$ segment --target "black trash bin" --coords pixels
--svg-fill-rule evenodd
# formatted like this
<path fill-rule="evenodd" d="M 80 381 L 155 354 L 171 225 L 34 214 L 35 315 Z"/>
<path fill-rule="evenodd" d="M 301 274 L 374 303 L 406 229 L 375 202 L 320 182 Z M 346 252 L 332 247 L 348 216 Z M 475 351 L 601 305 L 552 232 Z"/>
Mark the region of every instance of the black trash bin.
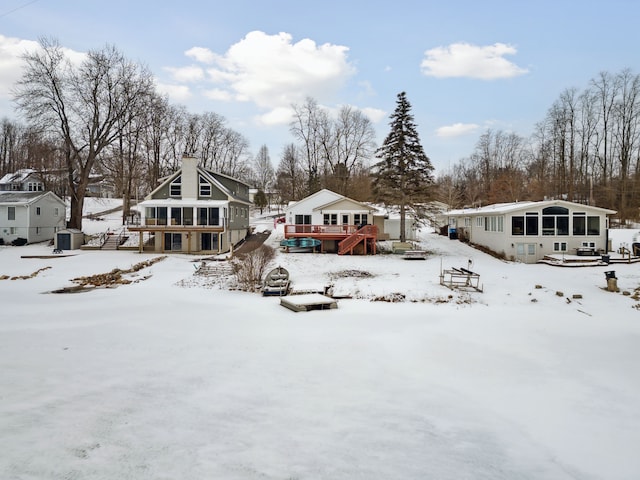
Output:
<path fill-rule="evenodd" d="M 605 272 L 606 279 L 614 279 L 616 278 L 615 273 L 615 271 L 605 271 L 604 274 Z"/>

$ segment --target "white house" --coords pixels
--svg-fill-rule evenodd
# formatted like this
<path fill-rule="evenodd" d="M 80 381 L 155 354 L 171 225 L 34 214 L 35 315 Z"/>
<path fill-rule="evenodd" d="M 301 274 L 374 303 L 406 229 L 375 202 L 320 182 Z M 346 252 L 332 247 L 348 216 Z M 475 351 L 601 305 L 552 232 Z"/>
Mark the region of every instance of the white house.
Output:
<path fill-rule="evenodd" d="M 0 191 L 0 238 L 6 244 L 20 238 L 24 239 L 29 243 L 41 242 L 53 239 L 56 232 L 66 227 L 66 206 L 63 200 L 51 192 L 33 191 Z"/>
<path fill-rule="evenodd" d="M 612 210 L 560 200 L 550 200 L 535 202 L 520 202 L 490 205 L 486 207 L 451 210 L 444 214 L 448 221 L 450 235 L 486 248 L 509 259 L 532 264 L 547 255 L 562 253 L 577 255 L 588 254 L 600 254 L 608 252 L 608 216 L 617 213 Z"/>
<path fill-rule="evenodd" d="M 285 210 L 285 238 L 308 237 L 317 239 L 321 241 L 321 250 L 326 252 L 353 253 L 354 247 L 358 243 L 350 244 L 358 239 L 356 232 L 360 232 L 360 244 L 365 246 L 365 253 L 368 245 L 372 245 L 375 253 L 375 243 L 378 229 L 373 224 L 373 214 L 377 211 L 372 207 L 329 190 L 324 189 L 310 195 L 299 201 L 290 204 Z M 342 243 L 343 249 L 338 245 L 351 236 L 350 242 Z M 361 229 L 367 225 L 366 232 Z"/>
<path fill-rule="evenodd" d="M 0 191 L 27 191 L 32 192 L 37 191 L 41 192 L 45 190 L 43 181 L 40 175 L 34 169 L 22 169 L 13 173 L 9 173 L 0 178 Z"/>
<path fill-rule="evenodd" d="M 142 210 L 141 226 L 129 227 L 129 231 L 140 232 L 139 250 L 150 250 L 159 252 L 218 253 L 228 251 L 236 244 L 245 238 L 249 232 L 249 186 L 241 181 L 219 173 L 210 171 L 198 166 L 198 159 L 185 155 L 182 159 L 182 167 L 166 179 L 140 203 Z"/>

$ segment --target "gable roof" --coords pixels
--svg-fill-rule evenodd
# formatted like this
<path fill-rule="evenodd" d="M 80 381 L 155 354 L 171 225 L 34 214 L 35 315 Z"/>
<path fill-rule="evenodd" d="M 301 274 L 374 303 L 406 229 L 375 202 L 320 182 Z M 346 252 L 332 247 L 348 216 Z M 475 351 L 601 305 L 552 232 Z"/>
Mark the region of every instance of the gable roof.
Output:
<path fill-rule="evenodd" d="M 0 191 L 0 203 L 8 205 L 19 205 L 30 204 L 46 196 L 51 196 L 63 205 L 65 205 L 64 201 L 52 192 L 49 191 L 45 192 L 6 191 Z"/>
<path fill-rule="evenodd" d="M 574 209 L 579 208 L 587 210 L 596 211 L 609 215 L 617 213 L 616 211 L 599 207 L 561 200 L 547 200 L 543 201 L 531 201 L 503 203 L 488 205 L 483 207 L 458 209 L 445 212 L 444 215 L 451 216 L 468 216 L 489 215 L 502 214 L 526 210 L 530 210 L 533 208 L 543 208 L 558 205 Z"/>
<path fill-rule="evenodd" d="M 13 173 L 8 173 L 3 176 L 0 180 L 0 184 L 22 183 L 31 175 L 37 172 L 32 169 L 21 169 Z"/>
<path fill-rule="evenodd" d="M 249 188 L 249 185 L 235 178 L 197 166 L 196 169 L 197 174 L 202 175 L 217 188 L 231 200 L 242 203 L 250 204 L 250 202 L 240 197 L 226 187 L 217 177 L 219 176 L 233 181 L 243 185 Z M 145 199 L 150 200 L 152 199 L 154 194 L 173 181 L 182 174 L 183 169 L 181 168 L 168 176 L 163 178 L 159 185 L 146 196 Z"/>
<path fill-rule="evenodd" d="M 323 195 L 327 195 L 332 196 L 334 200 L 338 200 L 342 198 L 342 195 L 336 193 L 330 190 L 326 189 L 322 189 L 315 192 L 297 201 L 290 201 L 286 208 L 290 208 L 297 205 L 301 203 L 306 203 L 312 201 L 319 196 Z"/>
<path fill-rule="evenodd" d="M 342 197 L 322 205 L 317 206 L 312 210 L 325 210 L 338 205 L 350 204 L 354 208 L 349 208 L 349 210 L 358 210 L 375 211 L 375 208 L 347 197 Z"/>

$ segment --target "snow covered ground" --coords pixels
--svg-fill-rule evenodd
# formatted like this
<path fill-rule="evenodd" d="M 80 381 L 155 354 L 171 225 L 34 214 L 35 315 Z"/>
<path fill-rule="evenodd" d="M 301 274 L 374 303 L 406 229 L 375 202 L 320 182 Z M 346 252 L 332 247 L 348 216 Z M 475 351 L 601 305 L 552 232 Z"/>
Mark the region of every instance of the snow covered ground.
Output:
<path fill-rule="evenodd" d="M 130 276 L 132 284 L 74 294 L 47 293 L 73 284 L 72 278 L 126 268 L 159 255 L 119 252 L 79 251 L 49 259 L 20 257 L 51 254 L 50 246 L 0 247 L 0 287 L 0 479 L 12 479 L 577 479 L 630 480 L 640 478 L 640 374 L 640 302 L 622 294 L 640 287 L 640 264 L 573 268 L 505 263 L 460 243 L 425 231 L 420 245 L 432 252 L 426 261 L 407 261 L 393 255 L 341 257 L 328 254 L 279 254 L 274 264 L 287 268 L 297 289 L 332 284 L 335 292 L 352 298 L 339 300 L 339 309 L 296 313 L 279 306 L 279 299 L 213 288 L 195 277 L 195 257 L 174 254 Z M 467 267 L 470 259 L 485 292 L 453 292 L 439 284 L 440 268 Z M 118 213 L 100 221 L 85 221 L 87 233 L 118 227 Z M 605 271 L 615 270 L 621 293 L 607 293 Z M 614 243 L 629 242 L 633 231 L 612 232 Z M 372 301 L 404 295 L 403 302 Z M 275 231 L 267 241 L 276 246 L 280 238 Z M 257 229 L 272 227 L 267 219 Z"/>

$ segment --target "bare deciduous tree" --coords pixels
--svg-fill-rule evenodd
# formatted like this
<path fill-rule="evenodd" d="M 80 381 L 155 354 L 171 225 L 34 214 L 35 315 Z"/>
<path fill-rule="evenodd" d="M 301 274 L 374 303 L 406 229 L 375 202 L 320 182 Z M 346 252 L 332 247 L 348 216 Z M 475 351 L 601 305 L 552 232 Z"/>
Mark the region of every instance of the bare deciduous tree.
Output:
<path fill-rule="evenodd" d="M 66 165 L 71 206 L 70 227 L 82 229 L 82 210 L 89 178 L 94 166 L 106 148 L 114 142 L 121 128 L 134 119 L 132 113 L 140 102 L 146 102 L 153 89 L 152 76 L 146 69 L 129 61 L 114 47 L 108 46 L 100 50 L 90 50 L 78 66 L 65 57 L 64 51 L 57 41 L 43 39 L 40 43 L 40 49 L 23 56 L 26 68 L 14 91 L 14 98 L 18 108 L 28 120 L 56 137 L 62 146 L 63 157 Z"/>

